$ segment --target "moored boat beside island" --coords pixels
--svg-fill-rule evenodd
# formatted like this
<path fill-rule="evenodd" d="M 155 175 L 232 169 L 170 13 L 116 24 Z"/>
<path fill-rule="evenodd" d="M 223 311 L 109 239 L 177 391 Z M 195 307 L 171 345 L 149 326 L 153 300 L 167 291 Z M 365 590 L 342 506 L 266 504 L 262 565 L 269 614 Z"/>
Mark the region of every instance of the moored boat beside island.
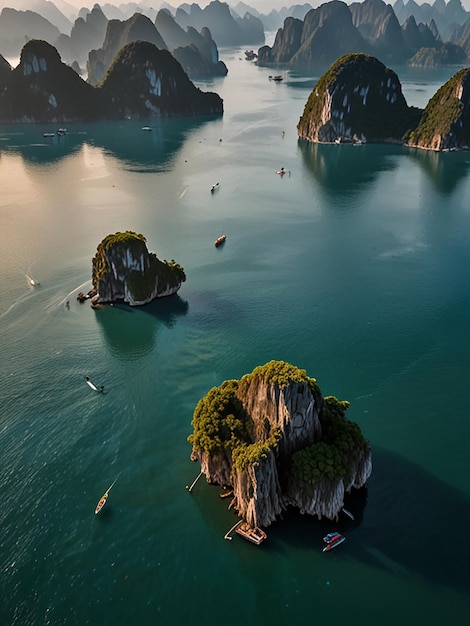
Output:
<path fill-rule="evenodd" d="M 235 532 L 244 538 L 256 545 L 260 545 L 263 541 L 267 539 L 267 535 L 264 530 L 258 527 L 251 527 L 246 521 L 243 521 L 235 528 Z"/>

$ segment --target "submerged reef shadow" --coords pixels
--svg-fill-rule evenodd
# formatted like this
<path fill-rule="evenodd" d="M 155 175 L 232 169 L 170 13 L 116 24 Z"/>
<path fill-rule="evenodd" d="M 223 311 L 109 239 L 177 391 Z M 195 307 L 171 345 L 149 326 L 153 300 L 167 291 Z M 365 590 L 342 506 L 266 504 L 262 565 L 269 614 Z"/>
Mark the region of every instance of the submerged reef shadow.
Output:
<path fill-rule="evenodd" d="M 173 327 L 178 317 L 186 315 L 189 304 L 176 294 L 165 298 L 158 298 L 146 305 L 136 307 L 132 307 L 124 303 L 118 303 L 102 306 L 96 313 L 96 318 L 104 337 L 105 342 L 111 353 L 119 357 L 127 360 L 140 357 L 151 352 L 155 346 L 160 325 L 162 324 L 169 328 Z"/>
<path fill-rule="evenodd" d="M 337 144 L 324 144 L 314 143 L 299 139 L 298 146 L 304 167 L 311 172 L 319 185 L 324 188 L 326 192 L 331 193 L 336 197 L 340 195 L 348 196 L 358 195 L 371 186 L 382 172 L 392 170 L 396 167 L 390 157 L 402 154 L 404 150 L 401 145 L 387 144 L 388 145 L 376 144 L 355 145 L 351 143 Z"/>
<path fill-rule="evenodd" d="M 468 564 L 470 557 L 470 543 L 465 540 L 466 529 L 470 522 L 470 500 L 467 495 L 438 479 L 428 471 L 390 450 L 373 447 L 373 472 L 366 486 L 345 496 L 345 508 L 353 514 L 354 521 L 342 512 L 337 520 L 319 520 L 290 508 L 267 529 L 268 539 L 260 549 L 275 553 L 284 552 L 291 547 L 321 552 L 324 545 L 321 538 L 328 532 L 337 531 L 345 535 L 347 541 L 335 551 L 335 559 L 352 559 L 401 577 L 416 576 L 431 584 L 451 586 L 459 592 L 468 590 L 470 579 Z M 206 520 L 210 510 L 217 518 L 206 522 L 220 532 L 220 525 L 226 522 L 228 531 L 231 521 L 236 522 L 236 517 L 231 515 L 228 522 L 221 519 L 227 500 L 219 500 L 220 487 L 204 485 L 202 497 L 196 498 Z M 194 491 L 202 489 L 199 484 Z"/>
<path fill-rule="evenodd" d="M 345 497 L 345 508 L 354 513 L 354 521 L 341 514 L 338 522 L 320 520 L 294 512 L 288 512 L 284 520 L 274 524 L 271 534 L 276 547 L 276 538 L 293 545 L 311 547 L 313 543 L 322 549 L 321 537 L 328 531 L 335 530 L 347 536 L 347 542 L 334 553 L 336 558 L 353 558 L 370 566 L 385 570 L 397 576 L 417 575 L 427 582 L 433 584 L 451 586 L 459 592 L 467 590 L 470 582 L 470 575 L 467 564 L 470 558 L 470 542 L 458 540 L 470 522 L 470 499 L 463 493 L 443 482 L 424 469 L 394 452 L 374 447 L 372 474 L 365 488 L 353 492 Z"/>
<path fill-rule="evenodd" d="M 470 163 L 469 156 L 469 152 L 459 151 L 438 152 L 413 148 L 409 148 L 407 152 L 407 157 L 418 164 L 425 173 L 431 185 L 439 192 L 444 195 L 449 195 L 455 190 L 458 185 L 468 174 Z"/>

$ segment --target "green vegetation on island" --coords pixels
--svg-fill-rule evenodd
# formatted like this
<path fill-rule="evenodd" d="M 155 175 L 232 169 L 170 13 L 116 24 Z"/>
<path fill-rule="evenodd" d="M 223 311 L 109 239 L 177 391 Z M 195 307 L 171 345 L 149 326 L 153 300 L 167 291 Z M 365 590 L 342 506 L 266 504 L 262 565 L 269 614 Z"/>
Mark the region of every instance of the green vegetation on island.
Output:
<path fill-rule="evenodd" d="M 292 460 L 292 472 L 295 477 L 309 484 L 315 484 L 325 477 L 331 481 L 337 481 L 344 478 L 348 478 L 351 468 L 351 461 L 358 456 L 367 452 L 368 445 L 357 424 L 345 418 L 345 413 L 350 404 L 346 401 L 339 401 L 335 396 L 329 396 L 325 399 L 325 409 L 322 421 L 323 433 L 322 440 L 295 453 Z"/>
<path fill-rule="evenodd" d="M 470 147 L 470 68 L 465 68 L 460 70 L 449 79 L 436 93 L 431 99 L 424 110 L 421 120 L 416 129 L 409 134 L 408 141 L 410 145 L 440 149 L 454 147 Z"/>
<path fill-rule="evenodd" d="M 242 394 L 255 379 L 261 379 L 267 384 L 277 385 L 282 389 L 293 383 L 306 383 L 313 392 L 320 392 L 315 379 L 308 376 L 306 371 L 283 361 L 272 360 L 264 365 L 256 367 L 251 373 L 244 375 L 240 381 L 240 390 Z"/>
<path fill-rule="evenodd" d="M 244 471 L 250 466 L 258 464 L 272 450 L 276 448 L 281 437 L 281 432 L 277 427 L 265 441 L 253 441 L 254 426 L 253 421 L 244 408 L 242 400 L 249 392 L 250 386 L 261 380 L 267 385 L 284 389 L 293 384 L 300 383 L 306 384 L 313 394 L 321 394 L 315 379 L 308 376 L 305 370 L 300 369 L 286 362 L 273 360 L 245 375 L 239 380 L 227 380 L 217 387 L 212 388 L 198 403 L 194 412 L 192 423 L 194 431 L 187 439 L 195 449 L 201 450 L 210 455 L 221 454 L 231 456 L 235 468 Z M 309 483 L 315 482 L 325 476 L 332 480 L 345 477 L 350 469 L 351 456 L 366 452 L 368 445 L 356 423 L 346 420 L 345 413 L 350 403 L 344 401 L 340 401 L 332 395 L 324 398 L 322 414 L 320 419 L 322 426 L 322 440 L 293 454 L 292 471 L 295 477 Z"/>
<path fill-rule="evenodd" d="M 241 403 L 236 394 L 240 382 L 236 380 L 227 380 L 217 387 L 212 388 L 198 403 L 194 411 L 192 423 L 195 432 L 187 438 L 189 442 L 195 448 L 210 454 L 218 453 L 225 450 L 230 452 L 238 446 L 246 444 L 249 440 L 249 434 L 252 430 L 252 422 L 243 409 Z"/>

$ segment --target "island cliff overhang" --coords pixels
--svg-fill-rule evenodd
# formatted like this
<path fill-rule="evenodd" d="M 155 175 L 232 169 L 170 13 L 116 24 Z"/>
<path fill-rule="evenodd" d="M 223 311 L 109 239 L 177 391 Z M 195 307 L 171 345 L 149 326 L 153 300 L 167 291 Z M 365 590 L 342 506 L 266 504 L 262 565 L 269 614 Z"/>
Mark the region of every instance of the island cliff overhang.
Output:
<path fill-rule="evenodd" d="M 303 513 L 322 518 L 335 519 L 343 507 L 345 494 L 366 484 L 372 469 L 370 445 L 363 437 L 357 424 L 344 418 L 348 404 L 331 396 L 323 398 L 315 380 L 307 376 L 304 371 L 281 361 L 272 361 L 239 379 L 226 381 L 219 387 L 214 388 L 197 404 L 193 419 L 194 432 L 189 438 L 192 448 L 191 458 L 201 463 L 201 470 L 210 484 L 216 484 L 233 490 L 233 506 L 252 527 L 267 527 L 277 519 L 287 507 L 293 506 Z"/>
<path fill-rule="evenodd" d="M 144 305 L 154 299 L 171 295 L 177 292 L 186 278 L 183 268 L 174 261 L 160 261 L 154 253 L 148 253 L 145 236 L 129 231 L 107 236 L 99 245 L 92 263 L 92 282 L 97 293 L 93 300 L 93 304 L 117 302 L 125 302 L 132 306 Z"/>

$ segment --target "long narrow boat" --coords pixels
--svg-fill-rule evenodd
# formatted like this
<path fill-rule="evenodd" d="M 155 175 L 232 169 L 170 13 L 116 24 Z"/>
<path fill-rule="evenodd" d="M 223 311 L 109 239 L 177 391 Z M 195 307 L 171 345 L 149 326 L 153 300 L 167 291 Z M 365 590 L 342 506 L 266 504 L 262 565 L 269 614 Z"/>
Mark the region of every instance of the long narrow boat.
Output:
<path fill-rule="evenodd" d="M 85 379 L 88 386 L 94 391 L 103 393 L 104 391 L 104 386 L 97 387 L 91 380 L 89 376 L 86 376 Z"/>
<path fill-rule="evenodd" d="M 116 482 L 119 477 L 119 474 L 118 476 L 106 491 L 101 498 L 98 503 L 95 509 L 95 514 L 98 514 L 105 504 L 108 498 L 109 494 L 110 491 Z"/>

